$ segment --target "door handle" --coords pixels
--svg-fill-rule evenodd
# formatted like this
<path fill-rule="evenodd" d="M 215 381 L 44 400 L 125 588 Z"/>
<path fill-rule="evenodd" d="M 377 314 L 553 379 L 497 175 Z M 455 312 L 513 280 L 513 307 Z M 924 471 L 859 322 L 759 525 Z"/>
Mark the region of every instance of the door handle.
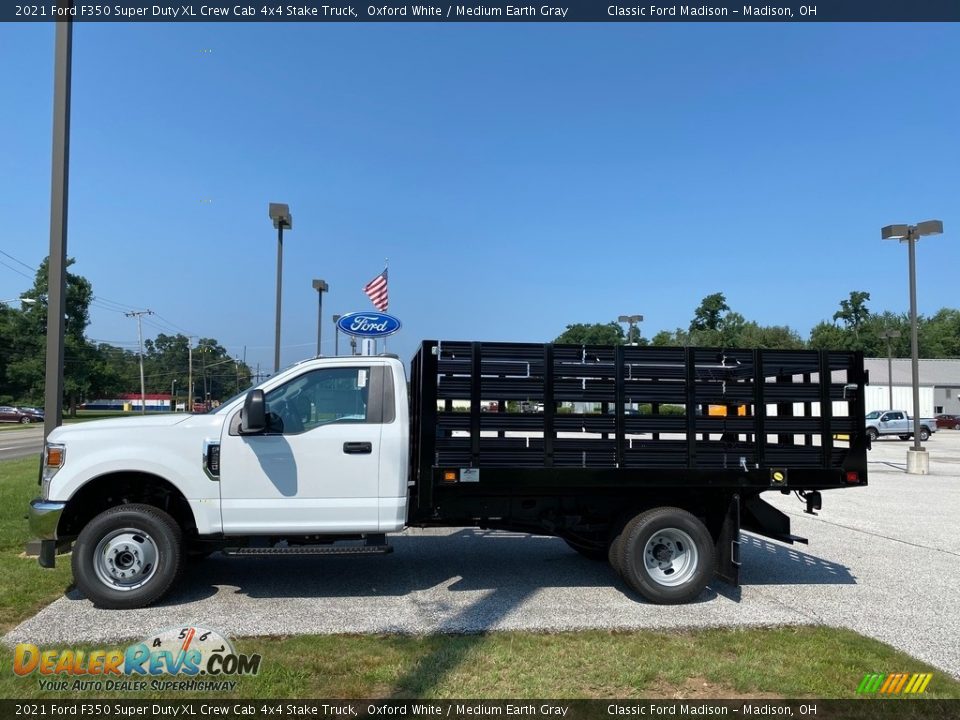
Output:
<path fill-rule="evenodd" d="M 344 453 L 349 454 L 368 454 L 372 453 L 372 442 L 344 442 L 343 449 Z"/>

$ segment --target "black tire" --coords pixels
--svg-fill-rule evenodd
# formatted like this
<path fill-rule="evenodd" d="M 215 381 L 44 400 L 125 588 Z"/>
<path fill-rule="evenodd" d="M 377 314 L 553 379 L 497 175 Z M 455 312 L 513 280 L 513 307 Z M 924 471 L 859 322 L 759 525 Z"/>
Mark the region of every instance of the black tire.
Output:
<path fill-rule="evenodd" d="M 704 524 L 689 512 L 674 507 L 662 507 L 646 511 L 633 518 L 626 526 L 622 534 L 620 553 L 620 572 L 627 584 L 646 599 L 657 604 L 679 604 L 689 602 L 701 594 L 712 577 L 715 570 L 715 555 L 713 539 Z M 672 565 L 658 575 L 657 571 L 647 571 L 645 551 L 649 542 L 671 536 L 674 538 L 673 548 L 687 557 L 686 561 L 680 561 L 681 568 L 673 569 Z M 672 571 L 684 579 L 675 585 L 668 584 Z M 668 552 L 668 546 L 658 543 L 656 547 Z M 692 547 L 687 547 L 686 537 L 692 542 Z"/>
<path fill-rule="evenodd" d="M 930 433 L 929 429 L 925 427 L 921 427 L 919 437 L 921 441 L 926 441 L 930 438 Z"/>
<path fill-rule="evenodd" d="M 160 599 L 169 589 L 179 573 L 182 562 L 182 532 L 175 520 L 164 511 L 148 505 L 130 504 L 112 508 L 98 515 L 83 528 L 73 548 L 72 561 L 73 576 L 80 590 L 98 607 L 112 609 L 125 609 L 146 607 Z M 144 557 L 152 556 L 155 561 L 141 566 L 132 564 L 128 581 L 134 583 L 140 577 L 147 576 L 142 585 L 125 589 L 100 578 L 97 567 L 106 575 L 108 565 L 116 569 L 124 555 L 129 558 L 137 554 L 114 549 L 112 553 L 104 551 L 101 558 L 96 558 L 98 546 L 109 539 L 111 535 L 125 530 L 130 531 L 119 536 L 132 538 L 128 543 L 143 549 L 152 548 L 153 553 L 143 552 Z M 118 558 L 114 564 L 107 558 Z"/>
<path fill-rule="evenodd" d="M 866 432 L 867 437 L 871 442 L 877 440 L 879 436 L 878 431 L 874 428 L 868 428 Z"/>
<path fill-rule="evenodd" d="M 20 419 L 20 423 L 25 425 L 31 423 L 31 418 L 28 416 L 24 416 Z"/>
<path fill-rule="evenodd" d="M 604 543 L 590 544 L 564 537 L 563 540 L 569 547 L 584 557 L 594 561 L 606 562 L 608 557 L 608 547 Z"/>
<path fill-rule="evenodd" d="M 617 523 L 614 528 L 608 550 L 608 554 L 607 558 L 610 565 L 619 576 L 623 575 L 621 564 L 622 552 L 622 545 L 625 526 L 630 519 Z"/>
<path fill-rule="evenodd" d="M 906 441 L 910 439 L 912 435 L 908 434 L 903 434 L 898 436 L 900 440 Z"/>

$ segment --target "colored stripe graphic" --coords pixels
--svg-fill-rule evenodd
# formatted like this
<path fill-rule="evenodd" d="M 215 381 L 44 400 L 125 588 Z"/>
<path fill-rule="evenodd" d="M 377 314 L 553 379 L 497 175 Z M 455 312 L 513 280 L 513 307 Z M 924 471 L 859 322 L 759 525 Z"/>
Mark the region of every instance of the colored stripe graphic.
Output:
<path fill-rule="evenodd" d="M 932 677 L 932 673 L 892 673 L 888 674 L 866 673 L 857 688 L 856 692 L 869 694 L 878 693 L 891 695 L 900 694 L 919 694 L 924 692 Z"/>

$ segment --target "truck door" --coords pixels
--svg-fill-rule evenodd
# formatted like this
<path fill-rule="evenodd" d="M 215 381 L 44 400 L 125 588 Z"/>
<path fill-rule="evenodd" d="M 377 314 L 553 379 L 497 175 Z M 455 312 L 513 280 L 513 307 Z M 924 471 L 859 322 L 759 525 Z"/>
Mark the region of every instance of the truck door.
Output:
<path fill-rule="evenodd" d="M 907 423 L 904 413 L 900 412 L 890 412 L 886 414 L 886 430 L 892 433 L 896 432 L 898 434 L 908 432 Z"/>
<path fill-rule="evenodd" d="M 376 531 L 378 527 L 378 490 L 382 420 L 382 396 L 384 365 L 329 366 L 308 371 L 265 393 L 268 429 L 257 435 L 239 435 L 239 410 L 227 425 L 221 441 L 220 494 L 224 534 L 302 534 Z"/>

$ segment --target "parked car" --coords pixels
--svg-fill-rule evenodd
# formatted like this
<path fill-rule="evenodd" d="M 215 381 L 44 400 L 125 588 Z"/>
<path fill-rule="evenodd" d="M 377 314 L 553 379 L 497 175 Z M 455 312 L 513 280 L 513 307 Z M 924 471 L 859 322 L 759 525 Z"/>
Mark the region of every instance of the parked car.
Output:
<path fill-rule="evenodd" d="M 960 429 L 960 415 L 940 414 L 935 417 L 936 423 L 938 428 L 953 429 L 955 430 Z"/>
<path fill-rule="evenodd" d="M 45 419 L 42 412 L 38 412 L 32 408 L 21 408 L 10 406 L 0 406 L 0 422 L 9 422 L 25 424 L 29 424 L 33 422 L 41 422 Z"/>

